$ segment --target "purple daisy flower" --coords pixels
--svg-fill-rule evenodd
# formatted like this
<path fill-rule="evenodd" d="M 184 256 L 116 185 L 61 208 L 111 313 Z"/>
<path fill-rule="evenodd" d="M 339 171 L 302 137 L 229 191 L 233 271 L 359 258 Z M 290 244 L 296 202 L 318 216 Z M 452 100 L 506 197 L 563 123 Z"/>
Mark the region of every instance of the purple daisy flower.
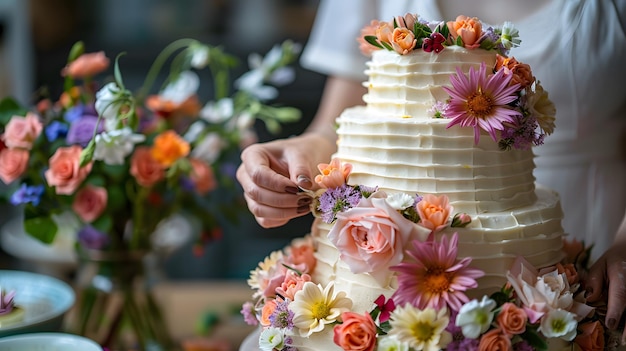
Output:
<path fill-rule="evenodd" d="M 479 143 L 480 129 L 487 131 L 494 141 L 497 141 L 497 131 L 501 131 L 505 128 L 504 123 L 515 123 L 515 117 L 521 116 L 520 112 L 507 105 L 516 100 L 520 84 L 509 85 L 512 75 L 506 75 L 503 69 L 493 75 L 487 76 L 485 63 L 483 62 L 477 72 L 472 66 L 467 77 L 457 66 L 457 73 L 450 77 L 452 88 L 442 87 L 451 97 L 445 116 L 452 119 L 448 124 L 447 129 L 458 124 L 462 127 L 474 127 L 475 143 Z"/>

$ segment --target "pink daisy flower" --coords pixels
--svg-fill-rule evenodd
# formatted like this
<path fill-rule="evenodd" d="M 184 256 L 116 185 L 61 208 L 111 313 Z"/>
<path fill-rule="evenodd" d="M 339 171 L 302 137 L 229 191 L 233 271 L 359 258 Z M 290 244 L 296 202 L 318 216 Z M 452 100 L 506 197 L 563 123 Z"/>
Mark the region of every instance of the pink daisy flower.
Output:
<path fill-rule="evenodd" d="M 474 128 L 475 134 L 475 144 L 479 142 L 480 129 L 487 131 L 494 141 L 497 141 L 496 131 L 505 129 L 503 123 L 515 123 L 515 117 L 521 117 L 521 113 L 506 104 L 517 100 L 517 94 L 520 84 L 509 85 L 512 75 L 506 75 L 502 69 L 495 74 L 487 76 L 485 63 L 483 61 L 478 72 L 471 66 L 468 77 L 457 66 L 457 74 L 451 75 L 450 80 L 453 88 L 443 87 L 451 97 L 445 116 L 452 119 L 446 128 L 449 128 L 457 124 L 463 127 L 470 126 Z"/>
<path fill-rule="evenodd" d="M 412 242 L 414 246 L 406 251 L 406 257 L 411 257 L 415 261 L 408 260 L 390 268 L 390 269 L 398 272 L 398 288 L 392 297 L 397 306 L 409 303 L 420 309 L 430 307 L 439 310 L 447 305 L 452 311 L 458 311 L 464 303 L 470 301 L 465 294 L 466 290 L 477 287 L 476 279 L 484 275 L 483 271 L 468 267 L 471 261 L 469 257 L 457 260 L 457 250 L 458 236 L 455 232 L 450 240 L 444 235 L 440 242 L 430 240 L 423 242 L 416 240 Z"/>

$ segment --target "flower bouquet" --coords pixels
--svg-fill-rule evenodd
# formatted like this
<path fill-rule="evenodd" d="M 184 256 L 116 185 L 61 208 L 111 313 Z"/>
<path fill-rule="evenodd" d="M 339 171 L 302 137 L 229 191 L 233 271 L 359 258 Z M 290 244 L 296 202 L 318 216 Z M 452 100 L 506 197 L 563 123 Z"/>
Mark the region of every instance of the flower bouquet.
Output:
<path fill-rule="evenodd" d="M 31 109 L 21 106 L 14 99 L 6 98 L 0 102 L 0 180 L 8 186 L 0 199 L 23 207 L 24 231 L 45 243 L 52 243 L 59 228 L 59 215 L 76 223 L 78 256 L 100 263 L 96 273 L 117 277 L 121 285 L 129 283 L 135 272 L 141 273 L 141 264 L 130 270 L 128 262 L 135 262 L 154 249 L 154 234 L 160 224 L 172 216 L 181 214 L 200 224 L 201 234 L 197 236 L 198 250 L 206 242 L 219 236 L 220 221 L 224 218 L 235 219 L 243 202 L 236 193 L 226 191 L 234 187 L 232 162 L 240 148 L 257 140 L 253 128 L 257 119 L 263 121 L 270 132 L 278 131 L 282 123 L 296 121 L 300 115 L 298 109 L 268 105 L 268 101 L 278 96 L 276 87 L 290 82 L 295 74 L 291 65 L 299 54 L 299 45 L 288 41 L 274 47 L 265 57 L 256 54 L 250 55 L 251 70 L 236 80 L 232 89 L 230 72 L 239 62 L 219 47 L 207 45 L 192 39 L 180 39 L 164 48 L 148 71 L 143 85 L 133 92 L 123 80 L 123 54 L 115 58 L 112 75 L 101 81 L 94 79 L 109 68 L 111 61 L 103 52 L 86 53 L 82 42 L 73 46 L 61 74 L 64 78 L 64 91 L 58 99 L 42 94 Z M 130 319 L 140 336 L 158 336 L 160 331 L 154 328 L 148 334 L 137 325 L 150 325 L 130 299 L 122 310 L 133 312 Z M 213 80 L 213 97 L 203 102 L 198 94 L 202 74 Z M 91 297 L 81 318 L 87 318 L 95 304 L 95 295 Z M 153 91 L 153 86 L 159 79 L 163 80 L 160 88 Z M 112 319 L 112 325 L 121 323 L 117 314 Z M 219 190 L 218 201 L 211 199 Z M 103 337 L 109 341 L 113 334 Z"/>

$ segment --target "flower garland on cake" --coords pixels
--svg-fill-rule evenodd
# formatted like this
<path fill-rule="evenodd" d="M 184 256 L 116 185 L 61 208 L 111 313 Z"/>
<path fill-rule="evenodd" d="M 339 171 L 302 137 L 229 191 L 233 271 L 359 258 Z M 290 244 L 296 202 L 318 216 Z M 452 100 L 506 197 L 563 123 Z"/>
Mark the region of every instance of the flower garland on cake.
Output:
<path fill-rule="evenodd" d="M 262 326 L 259 343 L 262 351 L 295 351 L 291 336 L 307 337 L 333 327 L 333 342 L 345 351 L 440 350 L 548 350 L 548 344 L 576 345 L 582 350 L 603 350 L 615 347 L 618 336 L 609 334 L 598 311 L 585 303 L 580 277 L 588 263 L 590 248 L 586 248 L 579 242 L 565 242 L 567 256 L 562 263 L 539 270 L 519 256 L 507 274 L 507 283 L 500 290 L 480 299 L 469 299 L 465 292 L 478 286 L 476 280 L 485 273 L 470 266 L 471 257 L 457 258 L 458 233 L 436 240 L 434 234 L 448 227 L 463 227 L 472 222 L 470 216 L 463 213 L 454 214 L 446 196 L 397 194 L 389 195 L 375 188 L 347 184 L 352 166 L 334 158 L 330 164 L 319 164 L 320 175 L 314 180 L 323 188 L 312 194 L 316 216 L 333 225 L 328 237 L 352 272 L 374 275 L 376 271 L 389 269 L 396 272 L 399 288 L 388 298 L 381 294 L 374 302 L 370 311 L 353 311 L 352 302 L 345 292 L 335 290 L 333 281 L 325 286 L 312 281 L 311 274 L 316 267 L 315 246 L 310 236 L 295 240 L 283 250 L 273 252 L 252 271 L 248 283 L 254 291 L 254 302 L 246 302 L 241 311 L 247 324 Z M 402 249 L 409 239 L 409 233 L 417 234 L 406 251 Z M 345 231 L 356 232 L 363 235 L 348 235 Z"/>
<path fill-rule="evenodd" d="M 478 71 L 471 67 L 467 76 L 459 68 L 450 78 L 452 87 L 443 87 L 449 95 L 449 100 L 436 102 L 431 109 L 433 117 L 451 119 L 447 128 L 457 125 L 474 128 L 475 143 L 478 144 L 481 130 L 486 131 L 494 141 L 498 142 L 501 149 L 527 149 L 534 145 L 542 145 L 545 137 L 553 132 L 555 125 L 555 107 L 540 82 L 533 74 L 529 65 L 518 61 L 513 57 L 508 57 L 509 50 L 520 45 L 519 33 L 512 23 L 506 21 L 502 27 L 484 27 L 481 21 L 476 17 L 458 16 L 454 21 L 442 22 L 430 22 L 420 19 L 417 14 L 408 13 L 404 16 L 397 16 L 391 22 L 373 21 L 361 31 L 362 37 L 358 39 L 361 51 L 368 56 L 375 50 L 387 50 L 394 51 L 401 55 L 407 55 L 416 50 L 438 54 L 448 46 L 456 45 L 470 50 L 479 49 L 496 51 L 496 67 L 487 67 L 483 64 Z"/>

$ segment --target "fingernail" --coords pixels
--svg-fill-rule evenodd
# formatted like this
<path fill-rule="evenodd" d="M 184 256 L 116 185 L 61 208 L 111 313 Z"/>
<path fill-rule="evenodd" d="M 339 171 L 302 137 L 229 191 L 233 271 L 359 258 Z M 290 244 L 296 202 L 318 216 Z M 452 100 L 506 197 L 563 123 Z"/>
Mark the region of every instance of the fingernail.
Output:
<path fill-rule="evenodd" d="M 299 175 L 297 178 L 297 181 L 298 185 L 307 189 L 309 189 L 313 185 L 311 180 L 307 177 L 303 175 Z"/>
<path fill-rule="evenodd" d="M 312 198 L 308 197 L 304 197 L 299 199 L 297 205 L 299 206 L 303 206 L 311 204 L 312 200 Z"/>
<path fill-rule="evenodd" d="M 293 194 L 295 194 L 299 191 L 297 187 L 292 186 L 289 186 L 285 187 L 285 192 Z"/>
<path fill-rule="evenodd" d="M 607 324 L 606 322 L 608 328 L 612 330 L 615 329 L 617 322 L 618 321 L 614 318 L 610 318 L 609 320 L 608 318 Z"/>
<path fill-rule="evenodd" d="M 309 205 L 305 205 L 303 206 L 299 206 L 297 209 L 297 213 L 305 213 L 310 211 L 310 209 Z"/>

